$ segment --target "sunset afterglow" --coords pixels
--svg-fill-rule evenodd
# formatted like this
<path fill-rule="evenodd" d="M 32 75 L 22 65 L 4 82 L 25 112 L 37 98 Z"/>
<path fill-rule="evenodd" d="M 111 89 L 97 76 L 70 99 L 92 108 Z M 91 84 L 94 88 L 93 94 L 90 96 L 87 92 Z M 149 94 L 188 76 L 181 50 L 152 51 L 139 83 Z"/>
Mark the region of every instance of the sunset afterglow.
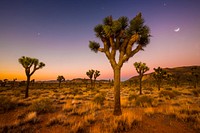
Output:
<path fill-rule="evenodd" d="M 151 73 L 154 67 L 174 67 L 185 66 L 200 65 L 200 15 L 199 0 L 151 0 L 127 0 L 123 1 L 93 0 L 52 0 L 48 1 L 32 0 L 19 0 L 15 1 L 5 0 L 0 0 L 0 57 L 0 80 L 5 79 L 11 80 L 15 78 L 22 80 L 26 79 L 24 68 L 19 64 L 18 59 L 22 56 L 34 57 L 45 63 L 45 67 L 35 73 L 31 78 L 38 80 L 56 80 L 58 75 L 63 75 L 66 79 L 83 78 L 87 78 L 85 73 L 90 69 L 100 70 L 101 75 L 99 79 L 113 79 L 113 71 L 105 55 L 101 53 L 96 54 L 88 48 L 89 40 L 101 41 L 96 38 L 93 29 L 97 24 L 101 23 L 103 18 L 107 16 L 112 15 L 115 20 L 122 16 L 127 16 L 130 20 L 140 11 L 145 19 L 145 24 L 150 27 L 152 36 L 149 44 L 126 63 L 122 66 L 122 80 L 126 80 L 137 74 L 134 68 L 133 63 L 137 61 L 145 62 L 150 68 Z"/>

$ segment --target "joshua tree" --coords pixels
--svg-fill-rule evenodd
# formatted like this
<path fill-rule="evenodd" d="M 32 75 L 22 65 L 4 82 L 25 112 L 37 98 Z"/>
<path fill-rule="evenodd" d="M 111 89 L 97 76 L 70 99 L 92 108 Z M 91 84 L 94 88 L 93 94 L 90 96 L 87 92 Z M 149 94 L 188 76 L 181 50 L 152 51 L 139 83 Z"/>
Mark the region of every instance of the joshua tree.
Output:
<path fill-rule="evenodd" d="M 173 85 L 174 83 L 174 85 L 176 89 L 179 84 L 180 84 L 180 80 L 181 76 L 180 73 L 177 72 L 172 74 L 167 74 L 167 78 Z"/>
<path fill-rule="evenodd" d="M 28 57 L 22 56 L 22 57 L 18 59 L 19 63 L 24 67 L 27 78 L 26 90 L 25 94 L 25 98 L 28 98 L 28 93 L 30 81 L 31 76 L 33 75 L 35 71 L 44 67 L 46 65 L 42 62 L 39 62 L 39 60 L 35 58 Z M 31 69 L 32 65 L 33 67 L 32 72 Z"/>
<path fill-rule="evenodd" d="M 199 67 L 195 66 L 191 68 L 192 79 L 194 86 L 195 90 L 197 86 L 199 79 L 198 81 L 200 74 L 200 72 L 199 74 L 200 70 L 199 71 L 198 73 L 198 68 Z"/>
<path fill-rule="evenodd" d="M 122 114 L 121 110 L 120 95 L 121 69 L 124 63 L 128 61 L 129 59 L 130 58 L 140 51 L 149 43 L 150 31 L 148 26 L 144 25 L 144 20 L 141 13 L 140 13 L 134 17 L 129 23 L 129 21 L 127 17 L 123 16 L 116 20 L 113 19 L 112 16 L 109 16 L 104 19 L 102 24 L 97 25 L 94 29 L 95 32 L 97 37 L 103 42 L 103 47 L 100 47 L 100 44 L 94 41 L 90 41 L 89 44 L 89 48 L 96 53 L 99 51 L 105 53 L 105 54 L 109 61 L 113 70 L 114 74 L 114 110 L 113 114 L 116 115 L 120 115 Z M 115 57 L 117 52 L 119 52 L 119 57 Z M 119 59 L 118 61 L 115 59 Z"/>
<path fill-rule="evenodd" d="M 63 83 L 65 80 L 64 76 L 59 76 L 58 75 L 57 80 L 59 83 L 59 89 L 62 81 Z"/>
<path fill-rule="evenodd" d="M 95 69 L 94 76 L 94 88 L 95 86 L 96 78 L 100 76 L 100 71 L 96 70 Z"/>
<path fill-rule="evenodd" d="M 139 74 L 140 90 L 140 96 L 142 93 L 142 77 L 145 75 L 143 74 L 149 70 L 149 67 L 145 65 L 147 64 L 145 63 L 139 62 L 135 62 L 134 65 L 138 74 Z"/>
<path fill-rule="evenodd" d="M 93 87 L 93 83 L 92 79 L 95 71 L 92 69 L 90 70 L 87 72 L 86 71 L 86 75 L 90 78 L 91 84 L 91 89 Z"/>
<path fill-rule="evenodd" d="M 155 72 L 153 74 L 154 79 L 155 77 L 156 83 L 158 85 L 158 89 L 160 92 L 160 88 L 162 83 L 164 79 L 166 79 L 167 76 L 167 72 L 161 68 L 159 67 L 156 69 L 155 67 L 154 70 Z"/>
<path fill-rule="evenodd" d="M 11 87 L 12 89 L 15 85 L 17 78 L 14 78 L 11 85 Z"/>

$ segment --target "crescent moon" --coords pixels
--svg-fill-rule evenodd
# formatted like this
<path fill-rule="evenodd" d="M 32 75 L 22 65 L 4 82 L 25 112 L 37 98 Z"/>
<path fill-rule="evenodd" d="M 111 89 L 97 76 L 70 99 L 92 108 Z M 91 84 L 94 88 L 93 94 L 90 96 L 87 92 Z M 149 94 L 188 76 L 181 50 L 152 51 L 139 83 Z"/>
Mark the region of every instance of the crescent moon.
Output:
<path fill-rule="evenodd" d="M 173 31 L 177 32 L 180 31 L 180 28 L 178 28 Z"/>

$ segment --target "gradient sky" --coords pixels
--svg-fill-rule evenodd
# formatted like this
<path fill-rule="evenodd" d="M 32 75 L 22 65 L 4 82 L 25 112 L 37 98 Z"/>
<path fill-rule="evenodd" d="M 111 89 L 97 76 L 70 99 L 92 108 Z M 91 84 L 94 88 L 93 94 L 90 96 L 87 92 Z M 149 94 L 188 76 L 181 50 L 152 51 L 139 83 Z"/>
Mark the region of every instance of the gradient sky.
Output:
<path fill-rule="evenodd" d="M 95 69 L 100 70 L 101 74 L 100 79 L 111 79 L 114 75 L 110 64 L 106 57 L 103 53 L 96 54 L 88 48 L 89 40 L 95 40 L 101 43 L 95 36 L 93 29 L 97 24 L 102 23 L 103 18 L 107 16 L 112 15 L 115 20 L 122 16 L 126 16 L 131 20 L 138 12 L 142 12 L 145 22 L 151 29 L 151 42 L 145 47 L 145 51 L 141 51 L 124 64 L 122 70 L 122 80 L 128 79 L 133 76 L 137 75 L 135 68 L 133 67 L 133 63 L 137 61 L 145 62 L 150 68 L 150 73 L 156 67 L 176 67 L 183 66 L 200 65 L 200 7 L 200 0 L 0 0 L 0 79 L 11 79 L 16 78 L 20 80 L 26 79 L 25 73 L 23 68 L 18 62 L 18 58 L 24 56 L 35 57 L 46 64 L 45 68 L 36 71 L 32 77 L 38 80 L 47 80 L 56 79 L 58 75 L 63 75 L 66 79 L 81 78 L 87 78 L 85 73 L 90 69 Z M 178 28 L 181 29 L 177 32 L 173 31 Z"/>

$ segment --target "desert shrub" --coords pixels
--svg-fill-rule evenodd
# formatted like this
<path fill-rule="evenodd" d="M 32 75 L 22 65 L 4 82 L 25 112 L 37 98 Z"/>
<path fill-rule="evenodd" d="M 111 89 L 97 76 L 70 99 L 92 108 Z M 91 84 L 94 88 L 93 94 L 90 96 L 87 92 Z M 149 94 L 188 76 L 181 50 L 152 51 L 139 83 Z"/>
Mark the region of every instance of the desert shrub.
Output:
<path fill-rule="evenodd" d="M 112 123 L 113 124 L 112 128 L 113 132 L 122 132 L 130 130 L 133 127 L 139 125 L 142 120 L 142 119 L 141 115 L 138 115 L 132 112 L 129 111 L 124 113 L 121 116 L 115 117 Z"/>
<path fill-rule="evenodd" d="M 89 114 L 85 116 L 84 115 L 84 119 L 86 123 L 91 124 L 95 123 L 96 119 L 95 118 L 95 113 L 91 113 L 93 114 Z"/>
<path fill-rule="evenodd" d="M 153 99 L 151 97 L 143 95 L 144 96 L 140 96 L 136 98 L 135 104 L 138 106 L 147 107 L 148 106 L 152 106 Z"/>
<path fill-rule="evenodd" d="M 151 107 L 146 108 L 144 109 L 144 113 L 149 116 L 153 115 L 155 112 L 153 108 Z"/>
<path fill-rule="evenodd" d="M 94 103 L 98 104 L 103 105 L 105 100 L 105 95 L 101 93 L 100 94 L 96 94 L 93 100 Z"/>
<path fill-rule="evenodd" d="M 39 122 L 39 119 L 37 117 L 37 113 L 35 112 L 29 112 L 25 117 L 23 120 L 24 125 L 25 123 L 29 123 L 34 124 Z"/>
<path fill-rule="evenodd" d="M 154 91 L 153 90 L 153 88 L 149 88 L 151 87 L 147 88 L 144 88 L 144 90 Z"/>
<path fill-rule="evenodd" d="M 83 133 L 87 132 L 87 123 L 86 123 L 82 121 L 78 121 L 80 122 L 75 122 L 73 126 L 72 124 L 71 131 L 69 132 L 74 133 Z"/>
<path fill-rule="evenodd" d="M 30 108 L 32 111 L 36 111 L 38 114 L 43 113 L 52 112 L 54 110 L 53 103 L 50 99 L 46 98 L 42 98 L 44 99 L 40 99 L 34 102 L 30 107 Z"/>
<path fill-rule="evenodd" d="M 192 92 L 194 96 L 198 97 L 200 94 L 200 89 L 194 89 L 190 91 Z"/>
<path fill-rule="evenodd" d="M 137 98 L 139 96 L 135 94 L 130 94 L 128 98 L 129 101 L 133 101 L 132 100 Z"/>
<path fill-rule="evenodd" d="M 74 108 L 71 101 L 68 102 L 63 105 L 62 111 L 63 110 L 65 112 L 71 112 L 73 109 Z"/>
<path fill-rule="evenodd" d="M 51 127 L 49 126 L 60 125 L 69 125 L 69 124 L 66 120 L 66 116 L 64 115 L 58 115 L 58 116 L 51 118 L 49 122 L 48 122 L 46 126 Z"/>
<path fill-rule="evenodd" d="M 19 91 L 14 91 L 14 96 L 19 97 L 21 95 L 21 91 L 17 90 Z"/>
<path fill-rule="evenodd" d="M 8 111 L 9 110 L 16 108 L 17 104 L 13 102 L 10 98 L 2 96 L 0 96 L 0 112 L 4 112 L 3 113 Z"/>
<path fill-rule="evenodd" d="M 165 96 L 167 96 L 171 99 L 175 98 L 175 97 L 179 94 L 174 91 L 172 91 L 162 90 L 159 94 L 160 97 Z"/>
<path fill-rule="evenodd" d="M 172 90 L 172 88 L 168 88 L 170 87 L 166 88 L 164 89 L 166 90 Z"/>

